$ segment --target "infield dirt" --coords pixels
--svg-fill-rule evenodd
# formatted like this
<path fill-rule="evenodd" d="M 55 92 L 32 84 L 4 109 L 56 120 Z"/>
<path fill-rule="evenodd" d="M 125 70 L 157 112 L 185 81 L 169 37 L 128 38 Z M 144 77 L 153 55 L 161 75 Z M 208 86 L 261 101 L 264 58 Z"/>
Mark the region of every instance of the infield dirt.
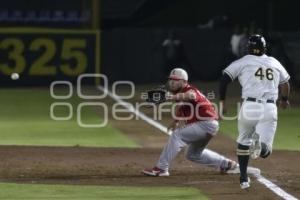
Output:
<path fill-rule="evenodd" d="M 171 177 L 147 177 L 141 174 L 142 168 L 149 168 L 154 166 L 164 145 L 168 141 L 168 136 L 141 120 L 121 121 L 115 120 L 110 117 L 110 122 L 114 126 L 122 131 L 143 147 L 135 149 L 113 148 L 63 147 L 42 147 L 20 146 L 0 146 L 0 182 L 60 184 L 105 185 L 122 186 L 176 186 L 181 187 L 186 186 L 198 188 L 211 199 L 233 200 L 238 199 L 248 200 L 259 199 L 266 200 L 281 199 L 253 178 L 250 190 L 246 191 L 242 191 L 239 186 L 238 175 L 224 175 L 219 173 L 216 169 L 204 166 L 198 165 L 186 160 L 183 152 L 175 159 L 170 170 Z M 300 153 L 291 151 L 276 151 L 266 160 L 260 159 L 250 162 L 252 166 L 260 168 L 263 175 L 289 193 L 299 198 L 300 196 Z M 208 147 L 232 159 L 236 159 L 235 154 L 235 141 L 220 133 L 209 143 Z M 113 103 L 112 99 L 107 98 L 105 102 L 109 105 Z M 171 120 L 167 118 L 162 121 L 165 125 Z M 98 133 L 101 134 L 101 128 Z"/>

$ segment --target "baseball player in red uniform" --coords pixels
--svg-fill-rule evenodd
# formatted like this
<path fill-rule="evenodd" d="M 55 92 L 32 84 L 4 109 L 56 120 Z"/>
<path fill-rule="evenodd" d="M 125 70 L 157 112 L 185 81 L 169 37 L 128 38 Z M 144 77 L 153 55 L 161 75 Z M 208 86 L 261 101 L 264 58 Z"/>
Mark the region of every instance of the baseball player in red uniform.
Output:
<path fill-rule="evenodd" d="M 222 172 L 225 172 L 236 169 L 238 166 L 236 162 L 225 157 L 215 152 L 205 148 L 212 137 L 216 135 L 219 127 L 218 120 L 217 122 L 218 116 L 211 102 L 196 88 L 188 84 L 188 75 L 186 71 L 180 68 L 174 68 L 170 74 L 168 84 L 172 95 L 169 96 L 168 99 L 177 103 L 176 108 L 176 115 L 173 122 L 167 129 L 173 131 L 167 144 L 162 152 L 158 161 L 154 168 L 142 170 L 142 173 L 149 176 L 169 176 L 169 170 L 172 161 L 183 148 L 187 146 L 186 157 L 187 159 L 196 163 L 202 164 L 214 167 Z M 184 127 L 179 127 L 180 122 L 184 123 Z"/>

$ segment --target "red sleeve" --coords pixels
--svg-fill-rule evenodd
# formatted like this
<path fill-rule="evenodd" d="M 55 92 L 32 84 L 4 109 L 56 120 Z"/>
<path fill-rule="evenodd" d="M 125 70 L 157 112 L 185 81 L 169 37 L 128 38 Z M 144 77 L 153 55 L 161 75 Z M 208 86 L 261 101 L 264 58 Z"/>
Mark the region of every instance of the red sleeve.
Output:
<path fill-rule="evenodd" d="M 176 114 L 176 117 L 181 117 L 182 113 L 181 115 L 181 106 L 179 106 L 177 105 L 175 116 Z"/>
<path fill-rule="evenodd" d="M 192 102 L 196 102 L 200 100 L 201 98 L 201 96 L 199 95 L 197 90 L 192 88 L 190 88 L 190 89 L 185 92 L 187 92 L 191 91 L 192 92 L 196 95 L 196 99 L 194 100 L 192 100 Z"/>

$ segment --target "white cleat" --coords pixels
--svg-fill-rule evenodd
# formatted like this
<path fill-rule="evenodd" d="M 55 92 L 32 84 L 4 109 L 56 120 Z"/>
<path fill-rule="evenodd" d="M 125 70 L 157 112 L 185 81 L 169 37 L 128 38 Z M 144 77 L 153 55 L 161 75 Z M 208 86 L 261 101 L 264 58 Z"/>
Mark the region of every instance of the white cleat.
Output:
<path fill-rule="evenodd" d="M 252 143 L 250 147 L 250 155 L 251 159 L 256 159 L 260 156 L 261 152 L 261 147 L 260 138 L 259 134 L 255 133 L 254 134 L 252 139 Z"/>
<path fill-rule="evenodd" d="M 250 183 L 251 181 L 249 177 L 248 176 L 248 181 L 240 183 L 241 190 L 242 188 L 243 190 L 246 189 L 250 188 Z"/>

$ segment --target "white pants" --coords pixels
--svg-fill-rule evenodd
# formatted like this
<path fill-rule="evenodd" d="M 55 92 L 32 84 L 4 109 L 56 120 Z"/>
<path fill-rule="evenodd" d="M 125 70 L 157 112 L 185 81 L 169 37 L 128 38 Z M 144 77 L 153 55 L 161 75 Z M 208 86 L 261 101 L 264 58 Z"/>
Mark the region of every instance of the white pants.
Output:
<path fill-rule="evenodd" d="M 186 153 L 187 159 L 192 161 L 198 163 L 211 166 L 218 168 L 227 166 L 228 162 L 228 159 L 221 155 L 213 151 L 206 149 L 205 148 L 212 136 L 209 136 L 216 134 L 218 130 L 219 126 L 218 122 L 215 120 L 210 121 L 201 121 L 190 124 L 182 128 L 176 129 L 170 137 L 168 142 L 163 151 L 156 166 L 161 169 L 168 170 L 170 166 L 171 162 L 181 150 L 184 147 L 188 146 Z"/>
<path fill-rule="evenodd" d="M 255 132 L 260 135 L 260 141 L 265 143 L 271 152 L 277 125 L 277 106 L 273 103 L 267 103 L 265 102 L 261 103 L 246 101 L 244 101 L 241 108 L 239 115 L 238 122 L 238 127 L 239 135 L 237 139 L 237 142 L 243 145 L 250 146 L 252 142 L 252 137 Z"/>

